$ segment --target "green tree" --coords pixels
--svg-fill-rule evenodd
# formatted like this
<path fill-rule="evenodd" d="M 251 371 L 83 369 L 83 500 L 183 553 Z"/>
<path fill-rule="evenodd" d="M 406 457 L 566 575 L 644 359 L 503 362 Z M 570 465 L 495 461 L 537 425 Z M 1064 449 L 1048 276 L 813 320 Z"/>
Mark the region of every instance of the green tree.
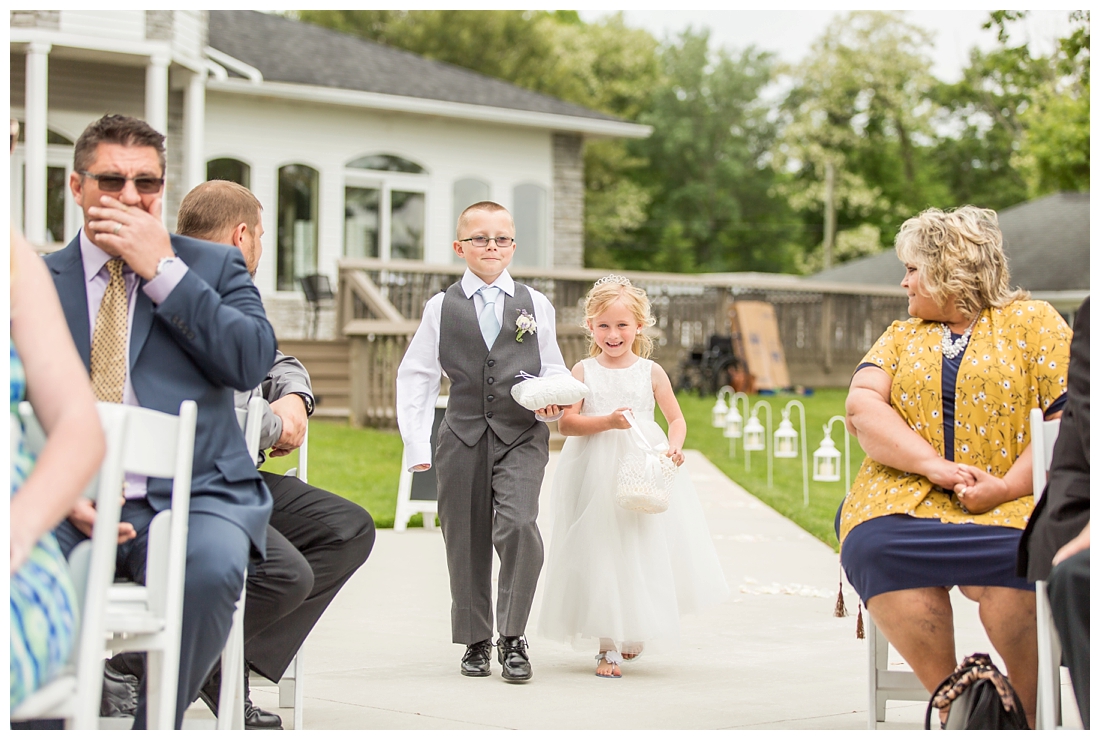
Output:
<path fill-rule="evenodd" d="M 1088 190 L 1089 184 L 1089 13 L 1081 10 L 1070 14 L 1072 30 L 1049 55 L 1037 54 L 1034 44 L 1012 42 L 1012 26 L 1027 16 L 1025 11 L 994 11 L 983 27 L 996 32 L 999 45 L 990 51 L 971 50 L 970 62 L 958 84 L 941 85 L 934 94 L 946 127 L 958 130 L 957 135 L 942 137 L 937 152 L 941 172 L 958 203 L 974 203 L 999 209 L 1056 190 Z"/>
<path fill-rule="evenodd" d="M 759 93 L 772 77 L 773 57 L 750 48 L 737 54 L 710 48 L 708 32 L 687 30 L 661 52 L 664 82 L 654 93 L 651 108 L 638 119 L 654 127 L 651 138 L 631 142 L 630 149 L 649 166 L 634 173 L 634 180 L 652 195 L 645 225 L 612 250 L 620 264 L 628 267 L 680 271 L 780 270 L 793 264 L 784 200 L 770 194 L 775 174 L 764 162 L 776 134 Z"/>
<path fill-rule="evenodd" d="M 779 189 L 806 221 L 804 249 L 811 254 L 800 264 L 808 266 L 834 263 L 835 234 L 867 223 L 883 235 L 891 234 L 901 218 L 945 198 L 947 189 L 931 174 L 927 150 L 934 133 L 927 96 L 935 81 L 931 74 L 930 34 L 895 12 L 856 11 L 833 21 L 800 64 L 785 69 L 794 84 L 782 107 L 785 125 L 775 150 L 774 165 L 783 178 Z M 865 245 L 868 231 L 862 229 L 856 242 Z M 852 257 L 867 250 L 863 248 L 845 250 Z"/>

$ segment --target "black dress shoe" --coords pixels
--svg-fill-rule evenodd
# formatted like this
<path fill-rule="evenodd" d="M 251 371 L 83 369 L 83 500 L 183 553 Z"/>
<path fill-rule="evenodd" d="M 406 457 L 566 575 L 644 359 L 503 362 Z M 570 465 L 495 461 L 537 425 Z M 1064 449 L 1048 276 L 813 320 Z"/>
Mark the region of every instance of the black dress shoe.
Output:
<path fill-rule="evenodd" d="M 135 717 L 138 699 L 139 681 L 135 676 L 118 672 L 109 663 L 105 663 L 100 717 Z"/>
<path fill-rule="evenodd" d="M 249 685 L 249 669 L 246 665 L 244 672 L 244 724 L 246 730 L 283 730 L 282 721 L 280 715 L 262 709 L 251 703 Z"/>
<path fill-rule="evenodd" d="M 465 676 L 482 677 L 491 675 L 490 666 L 490 658 L 492 647 L 492 641 L 487 639 L 468 646 L 461 662 L 461 674 Z"/>
<path fill-rule="evenodd" d="M 250 700 L 249 685 L 249 671 L 246 666 L 244 673 L 244 700 L 243 705 L 245 730 L 283 730 L 281 716 L 256 707 Z M 216 666 L 200 690 L 199 697 L 216 716 L 218 715 L 218 703 L 220 695 L 220 662 Z"/>
<path fill-rule="evenodd" d="M 523 682 L 529 680 L 532 675 L 532 669 L 527 653 L 527 645 L 523 636 L 506 637 L 502 635 L 497 643 L 498 655 L 498 660 L 502 666 L 502 675 L 505 680 L 511 682 Z"/>

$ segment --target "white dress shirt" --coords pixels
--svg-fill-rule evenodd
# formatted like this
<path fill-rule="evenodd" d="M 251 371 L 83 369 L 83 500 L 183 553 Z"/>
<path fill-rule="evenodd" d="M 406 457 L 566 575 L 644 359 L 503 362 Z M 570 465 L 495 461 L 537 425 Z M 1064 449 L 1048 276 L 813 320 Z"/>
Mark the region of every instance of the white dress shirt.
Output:
<path fill-rule="evenodd" d="M 397 420 L 405 448 L 405 461 L 409 469 L 421 464 L 432 464 L 431 431 L 435 416 L 435 405 L 444 373 L 439 358 L 439 334 L 444 292 L 432 296 L 425 305 L 420 325 L 410 343 L 398 370 L 397 379 Z M 555 310 L 545 295 L 528 286 L 533 303 L 541 361 L 540 377 L 569 373 L 556 340 Z M 461 287 L 466 296 L 474 301 L 475 313 L 479 315 L 484 305 L 484 298 L 478 291 L 487 284 L 468 269 L 461 280 Z M 515 282 L 506 270 L 491 284 L 512 298 L 515 294 Z M 503 327 L 504 300 L 497 299 L 494 309 L 499 323 Z M 562 417 L 560 412 L 552 417 L 535 416 L 541 421 L 550 422 Z"/>

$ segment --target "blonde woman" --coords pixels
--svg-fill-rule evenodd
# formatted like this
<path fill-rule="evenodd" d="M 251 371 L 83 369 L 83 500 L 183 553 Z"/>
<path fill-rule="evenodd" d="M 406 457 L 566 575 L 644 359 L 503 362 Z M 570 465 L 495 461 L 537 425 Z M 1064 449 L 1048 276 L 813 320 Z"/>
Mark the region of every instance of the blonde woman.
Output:
<path fill-rule="evenodd" d="M 1059 416 L 1065 397 L 1071 330 L 1050 305 L 1012 290 L 996 213 L 967 205 L 949 213 L 932 208 L 902 224 L 895 248 L 907 271 L 901 285 L 908 290 L 910 320 L 894 322 L 872 348 L 854 374 L 846 404 L 847 425 L 868 455 L 836 517 L 844 570 L 878 626 L 930 691 L 955 668 L 960 656 L 955 647 L 949 589 L 956 586 L 979 606 L 982 623 L 1033 723 L 1037 666 L 1033 585 L 1015 575 L 1015 550 L 1033 507 L 1028 413 L 1039 407 L 1049 419 Z"/>

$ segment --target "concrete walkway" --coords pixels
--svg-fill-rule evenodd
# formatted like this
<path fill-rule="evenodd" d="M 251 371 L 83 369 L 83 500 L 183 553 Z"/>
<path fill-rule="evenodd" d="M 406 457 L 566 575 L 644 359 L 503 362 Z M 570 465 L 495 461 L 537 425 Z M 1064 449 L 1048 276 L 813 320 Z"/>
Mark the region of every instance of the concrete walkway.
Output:
<path fill-rule="evenodd" d="M 621 681 L 595 678 L 595 644 L 578 653 L 569 646 L 538 639 L 534 622 L 529 629 L 534 678 L 523 686 L 504 683 L 494 658 L 492 678 L 463 678 L 457 668 L 464 648 L 450 643 L 448 582 L 440 530 L 381 531 L 369 561 L 346 585 L 306 643 L 305 729 L 865 729 L 867 725 L 867 657 L 865 643 L 854 638 L 856 597 L 849 587 L 844 590 L 852 616 L 842 619 L 832 617 L 838 580 L 838 556 L 829 548 L 743 490 L 696 451 L 687 452 L 687 464 L 698 492 L 733 595 L 724 603 L 682 623 L 682 647 L 675 652 L 649 654 L 625 667 Z M 976 605 L 956 597 L 957 645 L 964 654 L 991 650 L 977 619 Z M 889 703 L 886 729 L 916 729 L 923 726 L 924 703 Z M 286 727 L 291 727 L 291 709 L 278 710 L 276 689 L 257 687 L 251 693 L 259 706 L 282 713 Z M 558 455 L 554 452 L 546 476 L 550 481 Z M 539 520 L 544 536 L 551 531 L 550 522 Z M 536 598 L 534 614 L 538 615 L 541 593 Z M 206 708 L 189 710 L 197 717 Z"/>

